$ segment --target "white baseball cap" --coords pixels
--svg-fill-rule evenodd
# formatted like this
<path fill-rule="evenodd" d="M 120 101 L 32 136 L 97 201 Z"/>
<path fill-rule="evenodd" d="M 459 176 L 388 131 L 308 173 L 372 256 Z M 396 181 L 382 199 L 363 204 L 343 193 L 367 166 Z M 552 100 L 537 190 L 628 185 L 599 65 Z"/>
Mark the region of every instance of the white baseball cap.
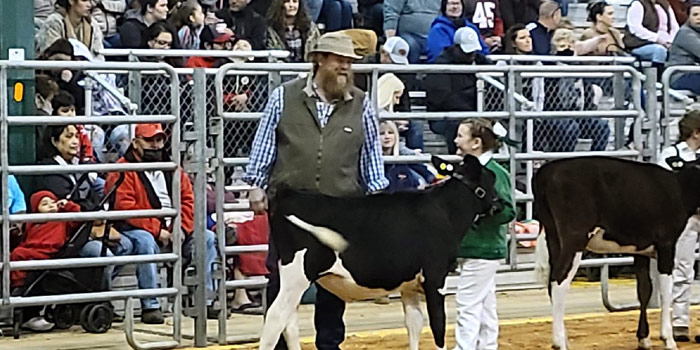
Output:
<path fill-rule="evenodd" d="M 483 50 L 479 40 L 479 35 L 474 29 L 465 26 L 460 28 L 455 32 L 454 39 L 454 44 L 459 44 L 461 48 L 464 53 L 469 53 Z"/>
<path fill-rule="evenodd" d="M 409 64 L 408 60 L 408 56 L 410 48 L 407 42 L 402 38 L 398 36 L 395 36 L 388 38 L 382 47 L 383 50 L 388 53 L 392 61 L 396 64 Z"/>

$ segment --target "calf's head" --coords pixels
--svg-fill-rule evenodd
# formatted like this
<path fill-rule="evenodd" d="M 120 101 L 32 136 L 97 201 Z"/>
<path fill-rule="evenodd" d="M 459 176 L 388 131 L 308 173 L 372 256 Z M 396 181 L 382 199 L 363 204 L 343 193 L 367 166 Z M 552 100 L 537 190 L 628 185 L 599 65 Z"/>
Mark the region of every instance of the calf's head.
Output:
<path fill-rule="evenodd" d="M 502 210 L 503 206 L 501 201 L 498 196 L 494 187 L 495 181 L 495 175 L 489 170 L 483 166 L 475 156 L 469 155 L 465 155 L 462 161 L 458 164 L 452 164 L 434 155 L 431 160 L 440 175 L 449 177 L 448 181 L 458 182 L 462 185 L 478 199 L 478 206 L 474 208 L 479 216 L 484 216 L 493 214 Z"/>
<path fill-rule="evenodd" d="M 684 204 L 689 213 L 694 214 L 700 212 L 700 160 L 686 162 L 679 158 L 675 159 L 671 165 L 678 179 Z"/>

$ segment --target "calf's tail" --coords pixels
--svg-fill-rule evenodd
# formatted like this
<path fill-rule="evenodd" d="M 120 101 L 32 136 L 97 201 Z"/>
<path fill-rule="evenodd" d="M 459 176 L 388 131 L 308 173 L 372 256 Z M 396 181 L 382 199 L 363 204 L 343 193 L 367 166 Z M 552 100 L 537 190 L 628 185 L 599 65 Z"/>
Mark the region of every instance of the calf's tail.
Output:
<path fill-rule="evenodd" d="M 536 281 L 542 284 L 548 285 L 550 274 L 549 254 L 545 234 L 547 234 L 543 231 L 541 231 L 537 239 L 536 247 L 535 252 L 535 268 L 534 270 Z"/>
<path fill-rule="evenodd" d="M 326 227 L 316 226 L 308 223 L 300 219 L 294 215 L 287 215 L 286 218 L 292 223 L 302 229 L 310 233 L 323 244 L 337 252 L 342 252 L 346 250 L 349 244 L 340 233 L 337 232 Z"/>

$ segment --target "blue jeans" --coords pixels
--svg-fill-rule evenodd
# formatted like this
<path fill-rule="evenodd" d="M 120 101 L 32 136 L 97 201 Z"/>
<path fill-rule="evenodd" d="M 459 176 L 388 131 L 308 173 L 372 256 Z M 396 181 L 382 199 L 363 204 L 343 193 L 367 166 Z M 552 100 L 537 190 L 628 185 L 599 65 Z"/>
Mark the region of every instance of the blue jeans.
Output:
<path fill-rule="evenodd" d="M 330 32 L 352 28 L 352 7 L 347 1 L 341 0 L 323 0 L 323 4 L 318 22 L 325 24 L 325 32 Z"/>
<path fill-rule="evenodd" d="M 401 32 L 397 34 L 407 42 L 409 46 L 409 50 L 408 59 L 411 64 L 419 63 L 420 59 L 420 56 L 423 52 L 426 46 L 426 42 L 427 38 L 417 34 L 408 32 Z"/>
<path fill-rule="evenodd" d="M 216 235 L 212 231 L 206 230 L 206 266 L 205 277 L 207 294 L 213 298 L 214 296 L 214 282 L 212 278 L 212 268 L 218 256 Z M 195 259 L 194 250 L 194 246 L 195 240 L 193 236 L 188 236 L 184 242 L 182 248 L 183 261 L 191 261 Z M 207 299 L 207 305 L 211 305 L 213 303 L 213 299 Z"/>
<path fill-rule="evenodd" d="M 318 21 L 324 1 L 322 0 L 306 0 L 305 2 L 312 20 L 313 22 L 318 23 Z"/>
<path fill-rule="evenodd" d="M 101 257 L 102 245 L 100 241 L 88 241 L 79 252 L 79 257 Z M 106 266 L 103 275 L 103 290 L 107 290 L 111 289 L 111 281 L 114 276 L 114 266 Z M 105 256 L 109 257 L 113 256 L 112 252 L 108 249 L 106 249 Z"/>
<path fill-rule="evenodd" d="M 116 255 L 120 256 L 125 255 L 139 255 L 158 254 L 160 250 L 155 238 L 151 233 L 144 230 L 134 229 L 136 230 L 125 231 L 121 233 L 122 235 Z M 137 266 L 136 274 L 137 276 L 139 289 L 153 289 L 158 288 L 158 275 L 156 263 L 142 263 Z M 158 300 L 154 297 L 141 299 L 141 305 L 143 310 L 151 310 L 160 308 Z"/>
<path fill-rule="evenodd" d="M 690 90 L 695 94 L 700 95 L 700 73 L 687 73 L 678 76 L 671 84 L 671 88 L 677 90 Z"/>
<path fill-rule="evenodd" d="M 423 121 L 417 120 L 409 120 L 409 128 L 401 133 L 399 134 L 405 137 L 406 143 L 406 147 L 413 149 L 419 149 L 422 151 L 424 148 L 423 136 L 424 132 L 423 130 L 424 126 Z"/>
<path fill-rule="evenodd" d="M 637 48 L 632 50 L 631 53 L 635 56 L 644 61 L 649 61 L 662 64 L 666 61 L 667 55 L 667 50 L 664 46 L 657 44 L 649 44 Z"/>

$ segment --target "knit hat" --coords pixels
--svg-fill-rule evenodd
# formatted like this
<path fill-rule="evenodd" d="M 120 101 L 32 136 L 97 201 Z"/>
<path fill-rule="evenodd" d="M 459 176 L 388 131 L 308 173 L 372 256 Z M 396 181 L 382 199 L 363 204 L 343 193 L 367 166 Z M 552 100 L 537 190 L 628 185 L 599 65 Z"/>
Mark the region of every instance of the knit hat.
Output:
<path fill-rule="evenodd" d="M 54 200 L 54 201 L 58 201 L 58 198 L 50 191 L 46 190 L 42 190 L 35 193 L 31 196 L 30 201 L 32 212 L 38 212 L 38 206 L 41 201 L 44 197 L 48 197 Z"/>

